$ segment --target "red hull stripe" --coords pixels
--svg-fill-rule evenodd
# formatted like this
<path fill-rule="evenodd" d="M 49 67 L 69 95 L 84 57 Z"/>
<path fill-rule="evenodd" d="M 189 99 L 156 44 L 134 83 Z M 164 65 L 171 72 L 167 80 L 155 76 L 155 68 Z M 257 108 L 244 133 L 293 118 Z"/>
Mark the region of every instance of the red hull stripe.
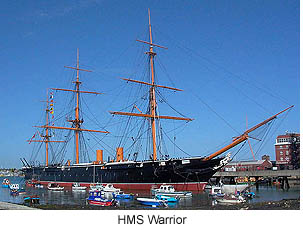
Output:
<path fill-rule="evenodd" d="M 164 183 L 126 183 L 128 184 L 120 183 L 112 183 L 114 187 L 127 190 L 149 190 L 152 188 L 158 188 Z M 202 191 L 204 190 L 207 183 L 208 182 L 191 182 L 187 183 L 168 183 L 166 184 L 173 185 L 176 190 L 187 191 Z M 74 182 L 64 182 L 44 181 L 34 181 L 32 182 L 39 183 L 45 185 L 46 185 L 51 182 L 57 183 L 61 186 L 66 187 L 71 187 L 73 183 Z M 81 183 L 80 181 L 80 186 L 84 186 L 88 187 L 93 183 Z M 106 182 L 101 184 L 106 185 Z M 30 186 L 29 184 L 26 185 Z"/>

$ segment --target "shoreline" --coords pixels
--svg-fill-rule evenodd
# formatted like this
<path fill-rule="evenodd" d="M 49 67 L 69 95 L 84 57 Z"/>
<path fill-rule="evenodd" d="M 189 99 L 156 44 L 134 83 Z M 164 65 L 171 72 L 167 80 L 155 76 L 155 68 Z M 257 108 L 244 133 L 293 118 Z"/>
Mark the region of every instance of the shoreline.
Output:
<path fill-rule="evenodd" d="M 252 203 L 248 203 L 228 205 L 221 205 L 209 206 L 197 207 L 191 208 L 193 207 L 179 208 L 156 208 L 156 209 L 167 210 L 300 210 L 300 198 L 296 199 L 283 199 L 279 201 L 269 201 Z M 130 207 L 104 207 L 85 205 L 60 205 L 54 204 L 40 205 L 41 204 L 32 206 L 35 210 L 155 210 L 155 209 L 147 206 L 143 206 L 138 209 L 138 206 Z M 22 206 L 21 204 L 17 206 Z"/>

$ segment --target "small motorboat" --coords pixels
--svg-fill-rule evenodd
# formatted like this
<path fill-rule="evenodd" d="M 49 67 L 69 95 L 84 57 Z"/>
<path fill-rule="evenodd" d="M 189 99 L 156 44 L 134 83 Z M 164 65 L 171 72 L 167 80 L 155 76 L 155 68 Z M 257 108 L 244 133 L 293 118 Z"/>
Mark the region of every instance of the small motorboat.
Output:
<path fill-rule="evenodd" d="M 10 191 L 10 195 L 13 196 L 18 196 L 19 194 L 18 190 L 14 189 L 11 189 Z"/>
<path fill-rule="evenodd" d="M 156 199 L 165 201 L 169 203 L 177 203 L 180 199 L 179 197 L 175 197 L 162 195 L 156 195 Z"/>
<path fill-rule="evenodd" d="M 19 195 L 24 194 L 26 193 L 24 188 L 20 188 L 19 184 L 11 184 L 9 185 L 10 191 L 10 195 L 15 196 Z"/>
<path fill-rule="evenodd" d="M 161 207 L 165 206 L 166 208 L 167 204 L 167 201 L 163 200 L 159 200 L 155 198 L 136 198 L 137 201 L 141 204 L 154 207 Z"/>
<path fill-rule="evenodd" d="M 255 197 L 255 193 L 254 192 L 250 192 L 245 190 L 246 191 L 244 191 L 240 194 L 247 198 L 251 199 Z"/>
<path fill-rule="evenodd" d="M 240 196 L 236 196 L 232 194 L 230 195 L 227 196 L 227 195 L 221 198 L 217 198 L 216 201 L 219 203 L 231 204 L 235 204 L 244 203 L 246 200 L 242 197 L 244 196 L 238 195 Z"/>
<path fill-rule="evenodd" d="M 72 187 L 72 191 L 86 191 L 86 187 L 85 186 L 81 186 L 80 183 L 73 183 Z"/>
<path fill-rule="evenodd" d="M 223 194 L 220 186 L 212 186 L 210 191 L 209 196 L 213 198 L 218 198 L 223 197 L 225 196 L 224 192 Z"/>
<path fill-rule="evenodd" d="M 9 186 L 10 190 L 19 190 L 19 184 L 10 184 Z"/>
<path fill-rule="evenodd" d="M 242 183 L 240 184 L 222 184 L 221 188 L 223 193 L 228 194 L 236 194 L 237 192 L 241 192 L 248 188 L 251 185 L 248 183 Z"/>
<path fill-rule="evenodd" d="M 63 191 L 64 189 L 64 187 L 60 187 L 60 185 L 56 183 L 51 183 L 53 182 L 49 183 L 47 187 L 49 189 L 47 190 L 54 191 Z"/>
<path fill-rule="evenodd" d="M 5 178 L 2 183 L 2 187 L 7 188 L 9 188 L 10 183 L 9 179 Z"/>
<path fill-rule="evenodd" d="M 19 191 L 19 195 L 21 195 L 26 194 L 26 192 L 24 188 L 19 188 L 18 193 Z"/>
<path fill-rule="evenodd" d="M 34 186 L 36 188 L 43 188 L 43 185 L 40 183 L 35 183 Z"/>
<path fill-rule="evenodd" d="M 35 181 L 31 180 L 27 180 L 25 183 L 27 187 L 35 187 L 35 183 L 36 185 Z"/>
<path fill-rule="evenodd" d="M 24 203 L 33 204 L 39 204 L 40 200 L 39 196 L 35 195 L 31 196 L 24 196 Z"/>
<path fill-rule="evenodd" d="M 151 189 L 151 191 L 153 195 L 159 195 L 172 196 L 177 197 L 177 196 L 181 198 L 182 197 L 192 197 L 192 192 L 186 191 L 175 191 L 174 187 L 171 185 L 162 184 L 160 187 L 161 188 L 155 188 Z"/>
<path fill-rule="evenodd" d="M 88 204 L 92 205 L 103 206 L 114 206 L 116 203 L 114 199 L 110 200 L 105 199 L 101 198 L 97 198 L 93 200 L 87 200 Z"/>
<path fill-rule="evenodd" d="M 97 184 L 92 184 L 91 183 L 89 192 L 102 191 L 103 191 L 104 187 L 101 183 L 95 183 Z"/>
<path fill-rule="evenodd" d="M 113 199 L 110 200 L 106 199 L 102 196 L 105 194 L 101 191 L 94 191 L 96 192 L 91 192 L 89 193 L 89 197 L 87 199 L 87 203 L 91 205 L 104 206 L 112 206 L 116 204 L 115 200 Z"/>
<path fill-rule="evenodd" d="M 103 189 L 104 193 L 105 192 L 115 193 L 120 192 L 120 189 L 114 187 L 113 184 L 106 184 L 106 185 Z"/>
<path fill-rule="evenodd" d="M 118 191 L 120 192 L 113 192 L 112 194 L 114 199 L 133 199 L 134 195 L 132 194 L 126 194 L 122 191 Z"/>

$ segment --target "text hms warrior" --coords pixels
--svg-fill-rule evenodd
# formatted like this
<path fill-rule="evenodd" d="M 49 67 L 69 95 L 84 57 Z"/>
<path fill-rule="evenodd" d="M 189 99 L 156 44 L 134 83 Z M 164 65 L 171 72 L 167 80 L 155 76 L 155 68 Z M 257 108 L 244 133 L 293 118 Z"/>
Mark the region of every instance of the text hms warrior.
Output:
<path fill-rule="evenodd" d="M 174 215 L 169 217 L 165 217 L 158 215 L 147 215 L 147 218 L 149 224 L 185 224 L 187 217 L 177 217 Z M 146 216 L 142 215 L 118 215 L 118 224 L 138 224 L 140 225 L 145 223 L 146 217 Z"/>

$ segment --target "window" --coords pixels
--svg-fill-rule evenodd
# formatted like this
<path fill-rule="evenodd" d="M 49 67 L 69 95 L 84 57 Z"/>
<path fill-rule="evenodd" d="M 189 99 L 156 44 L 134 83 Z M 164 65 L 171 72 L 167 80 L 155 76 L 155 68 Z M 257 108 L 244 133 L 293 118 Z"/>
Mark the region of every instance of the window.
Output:
<path fill-rule="evenodd" d="M 286 155 L 290 154 L 289 153 L 288 149 L 286 152 Z"/>

